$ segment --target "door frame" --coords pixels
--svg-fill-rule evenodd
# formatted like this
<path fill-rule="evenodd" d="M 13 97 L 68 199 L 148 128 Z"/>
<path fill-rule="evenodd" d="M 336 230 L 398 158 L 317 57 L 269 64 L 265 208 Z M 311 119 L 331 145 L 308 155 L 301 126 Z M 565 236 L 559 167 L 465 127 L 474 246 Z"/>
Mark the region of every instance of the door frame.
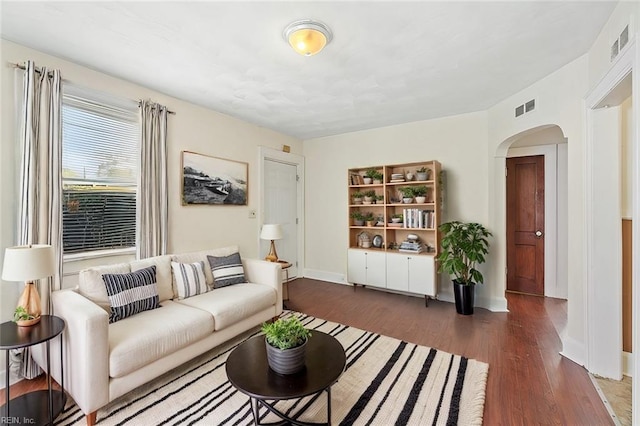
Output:
<path fill-rule="evenodd" d="M 259 159 L 258 163 L 259 171 L 259 207 L 257 216 L 259 227 L 261 227 L 265 213 L 265 201 L 264 197 L 265 191 L 265 161 L 275 161 L 295 166 L 296 172 L 299 177 L 297 188 L 297 216 L 298 220 L 297 235 L 297 239 L 298 277 L 302 277 L 305 265 L 304 249 L 305 235 L 305 227 L 304 194 L 305 182 L 304 157 L 296 154 L 288 153 L 264 146 L 259 146 Z M 260 232 L 258 231 L 256 240 L 257 248 L 257 252 L 260 253 Z"/>
<path fill-rule="evenodd" d="M 545 206 L 544 211 L 545 219 L 544 230 L 545 234 L 544 247 L 544 296 L 565 299 L 567 298 L 567 281 L 558 279 L 558 244 L 559 240 L 558 227 L 558 218 L 561 213 L 557 202 L 558 198 L 557 153 L 558 145 L 567 143 L 566 139 L 559 141 L 549 141 L 548 145 L 508 148 L 506 158 L 544 155 L 545 179 L 545 194 L 544 198 Z"/>
<path fill-rule="evenodd" d="M 590 167 L 594 161 L 594 146 L 607 142 L 594 138 L 594 109 L 617 88 L 620 83 L 631 74 L 632 80 L 632 103 L 635 109 L 640 106 L 640 71 L 637 66 L 640 62 L 640 43 L 634 37 L 627 45 L 598 84 L 590 91 L 585 100 L 586 122 L 585 169 L 585 208 L 587 233 L 586 237 L 587 247 L 592 248 L 596 242 L 593 236 L 593 228 L 596 224 L 590 209 L 594 204 L 603 201 L 595 198 L 593 193 L 594 177 Z M 622 313 L 621 304 L 614 301 L 613 313 L 609 305 L 600 303 L 596 300 L 599 283 L 595 282 L 594 275 L 589 263 L 590 252 L 586 251 L 584 265 L 584 272 L 586 279 L 586 296 L 584 302 L 586 340 L 587 370 L 594 371 L 593 359 L 597 356 L 609 358 L 607 369 L 612 367 L 621 374 L 622 341 L 618 355 L 602 342 L 608 340 L 596 322 L 607 315 L 615 320 L 616 328 L 613 333 L 621 332 Z M 640 190 L 640 146 L 640 120 L 637 113 L 633 115 L 632 132 L 632 174 L 633 212 L 632 245 L 636 248 L 640 247 L 640 199 L 637 195 Z M 636 352 L 640 346 L 640 327 L 635 326 L 640 319 L 640 292 L 633 291 L 633 346 Z M 632 389 L 632 409 L 633 415 L 632 424 L 640 423 L 640 384 L 638 380 L 633 380 Z M 632 287 L 637 289 L 640 282 L 640 268 L 634 268 L 632 275 Z M 640 357 L 637 352 L 633 359 L 634 374 L 637 378 L 640 371 Z M 632 264 L 640 265 L 640 250 L 633 250 Z M 621 262 L 613 265 L 618 271 L 621 266 Z M 607 355 L 606 350 L 612 353 Z"/>

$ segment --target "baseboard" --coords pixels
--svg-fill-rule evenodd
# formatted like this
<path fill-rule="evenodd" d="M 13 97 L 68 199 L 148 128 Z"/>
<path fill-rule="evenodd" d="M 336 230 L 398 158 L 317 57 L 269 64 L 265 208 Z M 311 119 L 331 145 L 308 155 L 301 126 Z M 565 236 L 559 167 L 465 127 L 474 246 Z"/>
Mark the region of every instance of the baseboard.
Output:
<path fill-rule="evenodd" d="M 565 335 L 561 337 L 563 348 L 560 354 L 565 357 L 578 364 L 585 367 L 585 360 L 584 356 L 585 352 L 585 348 L 584 344 L 572 338 Z"/>
<path fill-rule="evenodd" d="M 490 298 L 482 297 L 476 297 L 476 301 L 475 306 L 487 309 L 493 312 L 509 312 L 507 305 L 507 301 L 505 297 L 488 297 Z"/>
<path fill-rule="evenodd" d="M 634 360 L 633 353 L 623 352 L 622 354 L 623 356 L 623 375 L 630 377 L 633 377 Z"/>
<path fill-rule="evenodd" d="M 345 276 L 342 274 L 324 271 L 305 268 L 303 272 L 305 278 L 313 279 L 335 283 L 346 285 L 352 285 L 347 282 Z"/>

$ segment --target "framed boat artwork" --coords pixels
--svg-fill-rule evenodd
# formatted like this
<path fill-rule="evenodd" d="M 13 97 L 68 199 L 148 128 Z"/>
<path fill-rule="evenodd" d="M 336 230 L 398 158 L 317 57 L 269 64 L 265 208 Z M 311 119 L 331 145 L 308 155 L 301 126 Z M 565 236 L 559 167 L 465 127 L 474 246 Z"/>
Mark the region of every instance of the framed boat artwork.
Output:
<path fill-rule="evenodd" d="M 225 159 L 183 150 L 181 154 L 182 176 L 182 205 L 247 205 L 248 189 L 248 163 Z"/>

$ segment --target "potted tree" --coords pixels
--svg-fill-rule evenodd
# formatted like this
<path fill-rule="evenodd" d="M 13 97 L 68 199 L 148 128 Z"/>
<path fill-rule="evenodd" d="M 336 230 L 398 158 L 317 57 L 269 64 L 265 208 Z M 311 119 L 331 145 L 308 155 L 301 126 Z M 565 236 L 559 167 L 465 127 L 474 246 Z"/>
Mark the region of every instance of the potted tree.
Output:
<path fill-rule="evenodd" d="M 439 264 L 439 272 L 445 272 L 452 277 L 456 308 L 457 313 L 464 315 L 469 315 L 473 314 L 475 283 L 483 284 L 483 275 L 476 267 L 485 262 L 485 256 L 488 252 L 489 243 L 487 238 L 492 235 L 484 226 L 478 223 L 465 223 L 457 221 L 452 221 L 440 225 L 439 229 L 443 234 L 441 241 L 442 252 L 437 257 Z"/>
<path fill-rule="evenodd" d="M 304 327 L 297 317 L 292 316 L 286 319 L 281 318 L 270 323 L 263 323 L 262 330 L 265 335 L 266 350 L 268 363 L 271 369 L 280 374 L 293 374 L 303 369 L 305 365 L 305 350 L 308 339 L 311 335 L 310 331 Z"/>

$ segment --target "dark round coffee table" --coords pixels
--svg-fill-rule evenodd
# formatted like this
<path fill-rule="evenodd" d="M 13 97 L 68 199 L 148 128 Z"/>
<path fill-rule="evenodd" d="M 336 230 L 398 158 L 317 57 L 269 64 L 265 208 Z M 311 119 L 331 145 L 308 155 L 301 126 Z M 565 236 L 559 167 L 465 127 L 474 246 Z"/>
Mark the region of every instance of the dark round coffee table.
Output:
<path fill-rule="evenodd" d="M 259 417 L 259 407 L 263 406 L 284 420 L 277 423 L 270 423 L 270 425 L 279 425 L 292 424 L 304 426 L 308 425 L 331 424 L 331 387 L 338 379 L 344 370 L 346 362 L 346 357 L 343 346 L 333 337 L 325 333 L 312 330 L 312 335 L 309 339 L 306 349 L 306 364 L 305 369 L 298 373 L 290 375 L 281 375 L 270 369 L 267 362 L 265 339 L 263 335 L 254 337 L 242 343 L 229 354 L 226 364 L 226 371 L 229 381 L 240 391 L 249 396 L 255 424 L 260 426 Z M 275 408 L 268 400 L 274 401 L 292 399 L 317 394 L 323 392 L 327 392 L 327 423 L 307 423 L 289 417 Z"/>

